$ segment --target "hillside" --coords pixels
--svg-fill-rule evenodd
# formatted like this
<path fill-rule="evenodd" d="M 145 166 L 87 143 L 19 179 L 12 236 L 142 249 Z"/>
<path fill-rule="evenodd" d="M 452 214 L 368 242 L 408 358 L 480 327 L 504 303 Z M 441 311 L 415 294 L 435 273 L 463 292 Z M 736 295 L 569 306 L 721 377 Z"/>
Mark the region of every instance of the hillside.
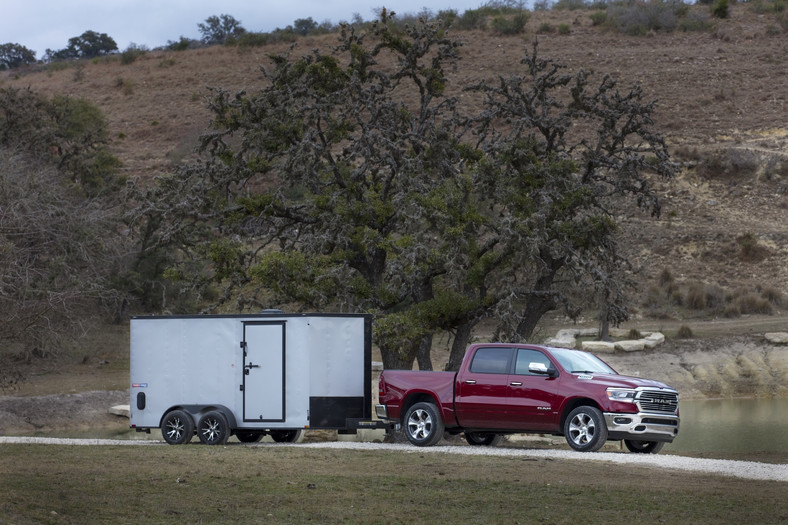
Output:
<path fill-rule="evenodd" d="M 480 31 L 453 33 L 465 40 L 460 63 L 451 80 L 455 88 L 517 71 L 524 47 L 530 47 L 537 28 L 544 23 L 570 25 L 570 34 L 548 33 L 538 35 L 540 53 L 576 68 L 592 70 L 598 79 L 610 72 L 623 88 L 641 82 L 647 99 L 657 99 L 656 128 L 668 137 L 673 154 L 685 166 L 678 180 L 657 184 L 663 199 L 663 215 L 658 221 L 641 215 L 622 215 L 625 242 L 632 261 L 644 271 L 639 279 L 645 291 L 666 268 L 679 283 L 701 282 L 728 290 L 769 288 L 788 293 L 788 33 L 775 30 L 774 15 L 757 15 L 746 4 L 732 7 L 730 19 L 718 21 L 715 29 L 703 32 L 658 33 L 637 37 L 614 33 L 592 25 L 589 10 L 534 12 L 525 35 L 502 36 Z M 122 64 L 117 57 L 57 67 L 0 72 L 0 85 L 31 89 L 48 95 L 63 94 L 86 98 L 100 107 L 108 119 L 113 151 L 122 160 L 127 177 L 148 180 L 190 155 L 209 116 L 204 104 L 208 85 L 232 91 L 253 91 L 261 85 L 260 66 L 268 64 L 267 54 L 287 51 L 287 44 L 248 49 L 216 47 L 176 52 L 153 50 L 130 64 Z M 295 53 L 308 53 L 311 48 L 332 46 L 334 35 L 301 39 Z M 756 250 L 743 251 L 743 239 L 756 243 Z"/>

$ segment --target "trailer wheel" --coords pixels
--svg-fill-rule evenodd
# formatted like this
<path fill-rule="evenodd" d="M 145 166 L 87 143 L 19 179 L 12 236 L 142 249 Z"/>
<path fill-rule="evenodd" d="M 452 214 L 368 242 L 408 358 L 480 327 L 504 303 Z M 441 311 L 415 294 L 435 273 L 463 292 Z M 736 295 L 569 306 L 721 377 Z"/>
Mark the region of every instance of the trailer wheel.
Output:
<path fill-rule="evenodd" d="M 425 402 L 419 402 L 410 407 L 405 415 L 404 427 L 407 438 L 413 444 L 419 446 L 431 446 L 436 444 L 442 439 L 445 428 L 437 408 L 433 403 Z"/>
<path fill-rule="evenodd" d="M 270 431 L 270 435 L 275 442 L 282 443 L 292 443 L 297 442 L 301 435 L 301 429 L 297 429 L 295 430 Z"/>
<path fill-rule="evenodd" d="M 194 432 L 193 422 L 190 416 L 182 410 L 173 410 L 165 415 L 162 421 L 161 430 L 162 436 L 167 443 L 173 445 L 185 444 L 190 442 L 193 436 Z"/>
<path fill-rule="evenodd" d="M 243 443 L 252 443 L 259 442 L 262 438 L 266 432 L 256 431 L 249 431 L 239 430 L 235 432 L 235 433 L 239 441 Z"/>
<path fill-rule="evenodd" d="M 210 411 L 201 417 L 197 426 L 197 433 L 201 442 L 207 445 L 220 445 L 225 443 L 229 436 L 229 426 L 225 417 L 221 412 L 215 411 Z"/>
<path fill-rule="evenodd" d="M 502 439 L 503 435 L 490 432 L 464 432 L 465 438 L 468 444 L 475 446 L 495 446 L 499 444 Z"/>

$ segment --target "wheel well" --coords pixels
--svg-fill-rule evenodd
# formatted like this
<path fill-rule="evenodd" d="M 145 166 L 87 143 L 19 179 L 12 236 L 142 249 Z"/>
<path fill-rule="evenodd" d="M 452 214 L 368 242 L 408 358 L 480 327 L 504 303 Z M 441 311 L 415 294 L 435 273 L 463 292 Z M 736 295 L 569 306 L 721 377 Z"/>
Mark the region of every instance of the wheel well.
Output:
<path fill-rule="evenodd" d="M 431 403 L 438 406 L 436 399 L 431 395 L 426 393 L 415 393 L 406 398 L 402 405 L 400 416 L 401 421 L 402 420 L 410 407 L 417 403 L 422 402 L 426 402 Z"/>
<path fill-rule="evenodd" d="M 591 406 L 601 410 L 601 408 L 597 402 L 592 399 L 588 398 L 575 398 L 567 402 L 561 414 L 560 425 L 559 429 L 563 434 L 564 425 L 567 418 L 569 414 L 575 409 L 580 406 Z"/>

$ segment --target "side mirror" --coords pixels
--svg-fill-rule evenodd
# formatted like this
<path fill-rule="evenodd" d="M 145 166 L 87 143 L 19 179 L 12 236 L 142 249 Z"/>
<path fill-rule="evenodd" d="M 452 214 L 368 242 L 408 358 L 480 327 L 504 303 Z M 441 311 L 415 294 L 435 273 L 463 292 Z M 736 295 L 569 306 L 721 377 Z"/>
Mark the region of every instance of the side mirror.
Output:
<path fill-rule="evenodd" d="M 529 364 L 529 372 L 536 374 L 542 375 L 546 375 L 553 378 L 556 374 L 556 369 L 552 366 L 548 368 L 544 363 L 537 362 L 533 362 Z"/>

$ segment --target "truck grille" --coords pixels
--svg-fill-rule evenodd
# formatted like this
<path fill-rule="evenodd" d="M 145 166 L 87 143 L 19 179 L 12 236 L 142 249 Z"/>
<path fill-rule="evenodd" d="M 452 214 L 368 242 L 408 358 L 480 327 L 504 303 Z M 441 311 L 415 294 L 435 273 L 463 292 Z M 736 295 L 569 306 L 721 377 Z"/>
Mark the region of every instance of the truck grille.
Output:
<path fill-rule="evenodd" d="M 678 406 L 678 394 L 673 392 L 651 391 L 642 391 L 637 400 L 640 411 L 645 412 L 676 413 Z"/>

